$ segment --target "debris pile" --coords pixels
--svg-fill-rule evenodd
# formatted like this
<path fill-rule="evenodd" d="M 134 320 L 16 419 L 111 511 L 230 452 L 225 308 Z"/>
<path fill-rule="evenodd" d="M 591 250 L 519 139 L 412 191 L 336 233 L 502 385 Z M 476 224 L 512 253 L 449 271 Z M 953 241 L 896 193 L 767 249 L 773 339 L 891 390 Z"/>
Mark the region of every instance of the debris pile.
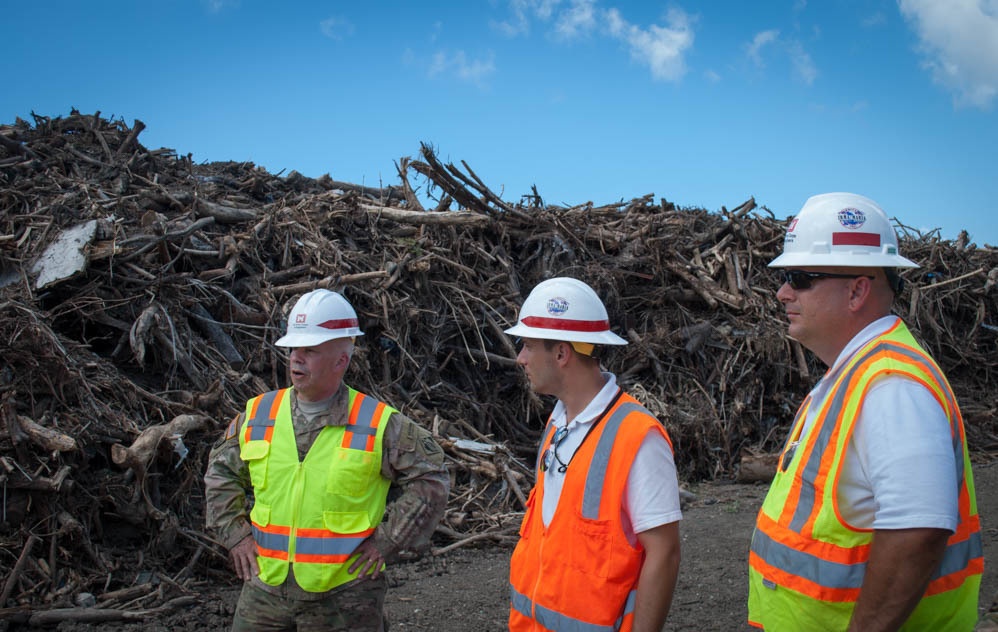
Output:
<path fill-rule="evenodd" d="M 379 189 L 298 174 L 274 175 L 251 163 L 196 163 L 170 149 L 148 150 L 137 141 L 144 125 L 76 113 L 0 126 L 0 397 L 0 469 L 4 498 L 0 534 L 0 609 L 57 607 L 92 592 L 97 606 L 120 610 L 140 596 L 144 610 L 176 603 L 207 578 L 225 579 L 225 552 L 204 532 L 202 474 L 210 446 L 249 397 L 287 383 L 284 353 L 272 345 L 284 329 L 287 310 L 301 293 L 320 287 L 342 292 L 356 308 L 364 333 L 347 382 L 399 408 L 433 432 L 447 453 L 454 480 L 451 503 L 435 540 L 439 551 L 473 541 L 512 539 L 530 485 L 537 440 L 551 402 L 531 394 L 515 362 L 515 343 L 504 333 L 531 287 L 547 277 L 570 274 L 591 284 L 605 301 L 615 330 L 631 342 L 603 359 L 625 387 L 661 418 L 672 436 L 681 478 L 688 481 L 735 476 L 742 453 L 777 450 L 798 403 L 822 371 L 814 358 L 786 336 L 775 275 L 765 266 L 781 249 L 785 222 L 751 200 L 716 213 L 681 207 L 649 195 L 613 204 L 563 207 L 546 204 L 536 189 L 515 203 L 502 201 L 468 165 L 443 164 L 431 146 L 397 162 L 399 185 Z M 997 447 L 998 250 L 900 227 L 903 253 L 923 266 L 904 275 L 909 285 L 896 307 L 944 367 L 963 407 L 971 448 L 984 451 Z"/>

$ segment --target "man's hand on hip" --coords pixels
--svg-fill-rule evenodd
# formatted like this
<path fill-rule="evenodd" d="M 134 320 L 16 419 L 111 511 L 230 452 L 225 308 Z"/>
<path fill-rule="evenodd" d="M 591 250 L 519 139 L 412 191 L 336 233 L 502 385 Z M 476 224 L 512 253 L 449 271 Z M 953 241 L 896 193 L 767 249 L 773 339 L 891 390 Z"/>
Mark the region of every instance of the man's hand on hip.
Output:
<path fill-rule="evenodd" d="M 348 570 L 352 573 L 359 569 L 359 578 L 364 578 L 375 579 L 379 577 L 382 567 L 385 563 L 385 559 L 381 553 L 374 545 L 372 536 L 364 540 L 357 548 L 355 552 L 358 556 L 350 566 Z"/>
<path fill-rule="evenodd" d="M 244 581 L 248 581 L 259 574 L 259 569 L 257 561 L 257 551 L 255 541 L 251 535 L 246 537 L 242 540 L 229 551 L 230 558 L 236 573 L 238 577 Z"/>

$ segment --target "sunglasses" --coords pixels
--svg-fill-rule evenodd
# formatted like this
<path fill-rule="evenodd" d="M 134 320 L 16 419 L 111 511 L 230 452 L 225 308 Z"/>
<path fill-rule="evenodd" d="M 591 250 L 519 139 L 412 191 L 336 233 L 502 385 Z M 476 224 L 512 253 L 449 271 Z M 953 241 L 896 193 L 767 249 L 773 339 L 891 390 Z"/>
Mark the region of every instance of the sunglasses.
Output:
<path fill-rule="evenodd" d="M 557 429 L 555 432 L 550 445 L 544 452 L 541 459 L 540 468 L 542 472 L 548 471 L 557 461 L 559 473 L 564 473 L 567 468 L 567 464 L 561 461 L 557 454 L 557 449 L 567 436 L 568 432 L 568 428 L 564 426 Z"/>
<path fill-rule="evenodd" d="M 785 269 L 780 271 L 780 279 L 794 290 L 804 290 L 812 287 L 814 281 L 825 278 L 846 278 L 850 279 L 864 277 L 871 279 L 876 277 L 868 275 L 841 274 L 818 272 L 812 272 L 800 270 Z"/>

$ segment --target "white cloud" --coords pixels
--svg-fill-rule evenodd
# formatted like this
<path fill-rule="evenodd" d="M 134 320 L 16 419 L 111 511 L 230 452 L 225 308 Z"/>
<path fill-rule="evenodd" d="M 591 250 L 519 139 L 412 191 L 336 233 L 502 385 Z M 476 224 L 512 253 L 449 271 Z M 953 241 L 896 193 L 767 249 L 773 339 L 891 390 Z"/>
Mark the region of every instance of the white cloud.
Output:
<path fill-rule="evenodd" d="M 463 81 L 475 84 L 481 87 L 485 87 L 485 80 L 495 72 L 494 53 L 490 52 L 485 59 L 470 59 L 462 49 L 451 53 L 439 51 L 433 55 L 427 71 L 430 78 L 445 75 L 452 75 Z"/>
<path fill-rule="evenodd" d="M 899 0 L 899 9 L 920 38 L 920 50 L 924 57 L 923 66 L 929 70 L 934 81 L 953 93 L 955 105 L 978 107 L 984 109 L 990 108 L 998 94 L 998 0 Z"/>
<path fill-rule="evenodd" d="M 562 39 L 572 39 L 590 32 L 594 29 L 597 23 L 595 7 L 595 0 L 572 0 L 571 6 L 559 15 L 555 24 L 555 34 Z"/>
<path fill-rule="evenodd" d="M 816 68 L 810 56 L 799 42 L 793 41 L 788 46 L 788 50 L 795 73 L 801 80 L 808 85 L 812 85 L 818 73 Z"/>
<path fill-rule="evenodd" d="M 354 31 L 354 27 L 352 23 L 345 19 L 334 17 L 320 21 L 320 30 L 325 37 L 336 40 L 341 40 L 343 37 L 352 35 Z"/>
<path fill-rule="evenodd" d="M 686 73 L 685 54 L 693 45 L 694 33 L 692 26 L 694 19 L 678 8 L 669 9 L 665 17 L 667 26 L 650 25 L 646 28 L 628 23 L 617 8 L 602 9 L 597 6 L 598 0 L 508 0 L 510 15 L 507 20 L 492 23 L 493 27 L 512 38 L 529 33 L 533 19 L 551 23 L 551 34 L 556 39 L 564 41 L 573 40 L 596 33 L 619 40 L 627 46 L 633 59 L 649 67 L 654 78 L 664 80 L 678 80 Z"/>
<path fill-rule="evenodd" d="M 445 72 L 448 65 L 448 57 L 446 52 L 439 51 L 433 55 L 427 73 L 431 77 L 435 77 Z"/>
<path fill-rule="evenodd" d="M 764 65 L 762 60 L 761 51 L 765 46 L 773 42 L 778 38 L 779 30 L 772 29 L 757 33 L 754 37 L 751 43 L 747 45 L 746 51 L 748 56 L 756 65 L 760 67 Z"/>
<path fill-rule="evenodd" d="M 668 26 L 664 27 L 651 25 L 646 29 L 633 25 L 624 20 L 617 9 L 607 10 L 605 16 L 610 35 L 628 44 L 632 58 L 648 65 L 654 78 L 664 80 L 678 80 L 686 73 L 684 53 L 693 45 L 694 37 L 690 17 L 680 9 L 673 8 L 668 11 L 666 18 Z"/>
<path fill-rule="evenodd" d="M 512 14 L 510 19 L 494 23 L 493 26 L 511 38 L 529 33 L 531 19 L 535 17 L 544 21 L 549 21 L 560 0 L 510 0 L 509 5 Z"/>
<path fill-rule="evenodd" d="M 784 41 L 780 37 L 780 31 L 775 29 L 758 32 L 745 47 L 747 57 L 759 68 L 765 67 L 763 56 L 764 49 L 770 46 L 777 46 L 779 51 L 785 52 L 792 66 L 794 74 L 807 85 L 812 85 L 818 74 L 817 69 L 810 55 L 799 41 L 795 40 Z"/>
<path fill-rule="evenodd" d="M 529 33 L 529 20 L 523 15 L 514 15 L 511 19 L 500 21 L 492 22 L 492 27 L 511 38 Z"/>
<path fill-rule="evenodd" d="M 715 71 L 711 69 L 709 69 L 704 72 L 704 78 L 712 83 L 716 83 L 720 82 L 722 78 L 720 74 Z"/>
<path fill-rule="evenodd" d="M 536 16 L 545 21 L 550 19 L 554 13 L 556 7 L 560 4 L 561 0 L 513 0 L 514 2 L 527 5 Z"/>

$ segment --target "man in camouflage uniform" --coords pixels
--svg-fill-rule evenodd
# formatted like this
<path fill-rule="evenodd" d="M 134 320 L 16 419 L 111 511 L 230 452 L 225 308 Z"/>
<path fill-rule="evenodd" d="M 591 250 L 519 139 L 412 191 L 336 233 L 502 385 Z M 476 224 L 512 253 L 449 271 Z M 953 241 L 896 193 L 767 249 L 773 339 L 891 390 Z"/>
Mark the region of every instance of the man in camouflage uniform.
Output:
<path fill-rule="evenodd" d="M 383 570 L 401 551 L 423 549 L 445 509 L 450 484 L 441 448 L 427 431 L 394 409 L 346 386 L 341 380 L 352 355 L 354 338 L 360 334 L 355 311 L 340 294 L 318 289 L 301 297 L 289 316 L 288 333 L 275 344 L 290 347 L 289 370 L 293 387 L 252 398 L 211 451 L 205 479 L 207 526 L 228 549 L 237 575 L 244 580 L 231 630 L 342 630 L 380 632 L 387 629 L 383 608 L 387 585 Z M 359 463 L 372 464 L 380 455 L 380 469 L 364 464 L 369 480 L 340 472 Z M 388 485 L 401 492 L 386 509 Z"/>

